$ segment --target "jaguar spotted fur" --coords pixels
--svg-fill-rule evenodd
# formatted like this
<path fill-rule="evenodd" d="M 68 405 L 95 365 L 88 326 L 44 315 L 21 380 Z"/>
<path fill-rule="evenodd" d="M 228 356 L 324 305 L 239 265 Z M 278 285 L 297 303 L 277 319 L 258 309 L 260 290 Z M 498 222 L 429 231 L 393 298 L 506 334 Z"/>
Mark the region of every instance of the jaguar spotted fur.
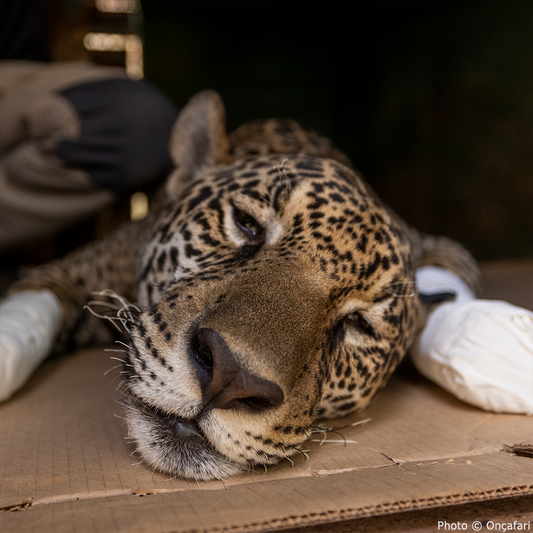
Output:
<path fill-rule="evenodd" d="M 385 384 L 424 323 L 428 308 L 418 295 L 414 281 L 415 268 L 425 265 L 442 266 L 458 274 L 476 291 L 479 280 L 476 264 L 466 250 L 451 240 L 429 236 L 412 229 L 383 204 L 351 166 L 350 161 L 327 140 L 289 120 L 267 120 L 245 125 L 227 136 L 223 103 L 215 92 L 198 93 L 181 112 L 174 127 L 170 148 L 175 168 L 146 220 L 126 225 L 104 241 L 94 243 L 54 263 L 31 271 L 12 291 L 50 288 L 63 304 L 64 320 L 59 346 L 71 337 L 81 339 L 92 317 L 82 309 L 94 290 L 110 289 L 138 305 L 130 324 L 131 340 L 124 364 L 128 428 L 144 460 L 151 466 L 176 475 L 198 479 L 222 478 L 257 464 L 273 464 L 296 453 L 309 436 L 315 418 L 342 416 L 364 408 Z M 95 321 L 90 331 L 103 331 Z"/>

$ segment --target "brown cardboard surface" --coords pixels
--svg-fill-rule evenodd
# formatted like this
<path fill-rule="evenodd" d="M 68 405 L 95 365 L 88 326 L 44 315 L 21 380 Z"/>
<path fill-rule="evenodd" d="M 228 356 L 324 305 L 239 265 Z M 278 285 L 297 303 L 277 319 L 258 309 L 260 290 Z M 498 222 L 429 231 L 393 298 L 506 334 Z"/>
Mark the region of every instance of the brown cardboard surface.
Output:
<path fill-rule="evenodd" d="M 533 459 L 504 451 L 506 446 L 533 444 L 533 418 L 516 415 L 495 415 L 466 405 L 415 373 L 407 363 L 364 413 L 323 424 L 338 428 L 370 417 L 370 422 L 328 433 L 325 441 L 308 442 L 308 458 L 302 455 L 265 471 L 261 468 L 220 482 L 195 483 L 149 471 L 132 452 L 121 415 L 121 393 L 117 391 L 120 368 L 115 368 L 114 353 L 93 349 L 48 361 L 25 388 L 0 408 L 0 508 L 20 510 L 0 513 L 0 532 L 104 532 L 237 531 L 256 531 L 316 523 L 511 496 L 533 494 Z M 533 261 L 487 265 L 486 293 L 533 309 Z M 506 298 L 504 286 L 516 287 Z"/>

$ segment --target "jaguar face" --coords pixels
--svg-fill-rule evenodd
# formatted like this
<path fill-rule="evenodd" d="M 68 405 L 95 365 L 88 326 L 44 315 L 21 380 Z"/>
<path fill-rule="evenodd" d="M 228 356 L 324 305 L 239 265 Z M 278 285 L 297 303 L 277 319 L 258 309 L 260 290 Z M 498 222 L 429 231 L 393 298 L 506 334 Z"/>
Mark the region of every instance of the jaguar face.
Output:
<path fill-rule="evenodd" d="M 258 464 L 273 464 L 298 452 L 316 418 L 341 416 L 364 408 L 385 383 L 411 343 L 419 322 L 419 301 L 413 284 L 414 269 L 410 246 L 395 218 L 350 168 L 330 158 L 303 153 L 241 156 L 231 161 L 231 149 L 221 151 L 220 124 L 206 131 L 207 115 L 221 103 L 211 93 L 186 107 L 178 120 L 174 141 L 177 169 L 167 183 L 168 202 L 142 252 L 139 264 L 139 301 L 147 310 L 139 315 L 126 362 L 129 431 L 146 463 L 163 471 L 193 479 L 222 478 Z"/>

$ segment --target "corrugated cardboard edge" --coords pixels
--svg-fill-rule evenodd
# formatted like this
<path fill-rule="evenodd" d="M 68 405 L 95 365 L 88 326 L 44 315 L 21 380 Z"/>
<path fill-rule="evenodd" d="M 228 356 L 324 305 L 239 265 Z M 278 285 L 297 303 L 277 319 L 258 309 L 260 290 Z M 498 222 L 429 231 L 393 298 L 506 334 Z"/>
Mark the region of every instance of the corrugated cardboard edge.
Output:
<path fill-rule="evenodd" d="M 497 452 L 480 456 L 414 463 L 392 464 L 388 467 L 374 468 L 323 477 L 306 477 L 230 486 L 225 490 L 195 490 L 157 493 L 141 497 L 143 492 L 115 495 L 93 494 L 93 498 L 48 503 L 35 501 L 27 510 L 0 514 L 0 530 L 4 533 L 42 533 L 44 524 L 56 533 L 79 531 L 97 531 L 133 533 L 206 533 L 271 531 L 362 518 L 520 496 L 533 495 L 533 459 L 504 452 Z M 382 494 L 381 498 L 375 497 L 378 486 Z"/>
<path fill-rule="evenodd" d="M 395 502 L 388 504 L 383 504 L 356 509 L 342 509 L 333 511 L 319 512 L 273 520 L 261 523 L 254 523 L 229 527 L 202 529 L 194 529 L 184 532 L 180 530 L 179 533 L 217 533 L 228 532 L 235 533 L 260 532 L 283 530 L 291 528 L 325 524 L 355 519 L 383 516 L 401 512 L 432 509 L 477 502 L 521 496 L 533 495 L 533 484 L 521 487 L 508 487 L 487 492 L 458 494 L 422 500 Z M 164 533 L 178 533 L 178 531 L 171 530 Z"/>

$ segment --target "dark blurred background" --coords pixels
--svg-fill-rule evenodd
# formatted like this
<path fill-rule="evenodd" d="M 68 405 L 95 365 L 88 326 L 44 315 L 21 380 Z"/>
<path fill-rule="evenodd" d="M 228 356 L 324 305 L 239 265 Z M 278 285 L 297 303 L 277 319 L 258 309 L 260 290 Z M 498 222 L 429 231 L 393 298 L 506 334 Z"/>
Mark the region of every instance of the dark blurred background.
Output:
<path fill-rule="evenodd" d="M 437 2 L 234 2 L 143 2 L 145 26 L 145 75 L 165 89 L 181 103 L 197 91 L 210 86 L 220 91 L 226 103 L 230 128 L 258 117 L 289 116 L 333 139 L 349 156 L 386 202 L 417 228 L 461 240 L 480 259 L 533 255 L 533 2 Z"/>
<path fill-rule="evenodd" d="M 290 117 L 332 139 L 352 160 L 385 201 L 412 225 L 427 232 L 446 235 L 464 243 L 479 260 L 533 256 L 533 3 L 528 1 L 381 1 L 377 2 L 175 1 L 142 0 L 142 10 L 128 15 L 129 24 L 144 40 L 144 76 L 166 91 L 181 107 L 193 93 L 209 87 L 218 90 L 226 103 L 229 130 L 245 121 L 268 117 Z M 94 19 L 94 3 L 81 0 L 49 0 L 45 5 L 46 18 L 39 17 L 35 24 L 47 24 L 50 32 L 50 59 L 61 60 L 88 57 L 82 45 L 83 36 L 100 23 Z"/>

